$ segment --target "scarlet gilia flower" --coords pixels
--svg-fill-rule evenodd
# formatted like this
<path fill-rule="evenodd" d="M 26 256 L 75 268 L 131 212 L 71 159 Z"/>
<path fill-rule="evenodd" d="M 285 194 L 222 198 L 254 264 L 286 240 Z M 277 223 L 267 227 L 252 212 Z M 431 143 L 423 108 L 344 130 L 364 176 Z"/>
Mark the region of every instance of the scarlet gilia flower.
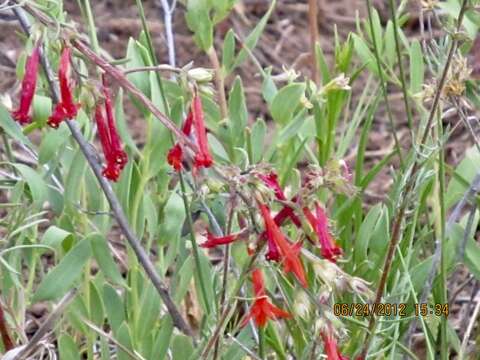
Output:
<path fill-rule="evenodd" d="M 212 157 L 209 151 L 208 145 L 207 134 L 204 122 L 204 114 L 200 97 L 201 96 L 195 95 L 192 101 L 192 109 L 193 125 L 195 129 L 199 151 L 195 156 L 194 165 L 197 168 L 205 167 L 206 168 L 210 167 L 213 163 Z"/>
<path fill-rule="evenodd" d="M 232 234 L 220 237 L 215 237 L 214 235 L 207 231 L 207 241 L 199 245 L 204 248 L 213 248 L 220 245 L 224 245 L 229 244 L 237 240 L 239 234 Z"/>
<path fill-rule="evenodd" d="M 112 160 L 120 170 L 123 170 L 128 161 L 128 157 L 122 146 L 120 138 L 117 130 L 116 125 L 111 98 L 110 92 L 107 86 L 106 80 L 105 76 L 102 76 L 103 86 L 103 91 L 105 99 L 105 108 L 107 117 L 108 131 L 110 139 L 111 146 Z"/>
<path fill-rule="evenodd" d="M 343 356 L 338 348 L 337 342 L 332 332 L 330 331 L 327 333 L 323 331 L 320 333 L 324 343 L 324 352 L 325 350 L 327 356 L 327 360 L 349 360 L 349 358 L 345 356 Z"/>
<path fill-rule="evenodd" d="M 279 308 L 271 303 L 266 295 L 263 275 L 260 269 L 254 269 L 252 273 L 252 278 L 253 288 L 255 296 L 255 300 L 248 315 L 243 319 L 241 326 L 244 326 L 253 318 L 257 326 L 261 328 L 265 327 L 266 324 L 269 319 L 289 318 L 291 315 L 287 312 Z"/>
<path fill-rule="evenodd" d="M 20 98 L 19 108 L 12 112 L 12 116 L 18 123 L 22 125 L 27 124 L 31 122 L 30 110 L 35 93 L 38 69 L 40 55 L 39 52 L 39 46 L 36 46 L 33 51 L 31 55 L 27 58 L 25 66 L 25 73 L 22 82 Z"/>
<path fill-rule="evenodd" d="M 316 212 L 316 216 L 313 215 L 309 209 L 305 207 L 303 211 L 308 221 L 314 230 L 317 236 L 320 243 L 322 256 L 330 261 L 335 263 L 337 257 L 342 255 L 342 249 L 336 244 L 330 231 L 328 227 L 328 218 L 325 212 L 321 206 L 317 203 L 315 204 Z"/>
<path fill-rule="evenodd" d="M 108 179 L 113 181 L 117 181 L 120 175 L 121 171 L 125 166 L 128 161 L 128 157 L 121 144 L 115 123 L 110 95 L 110 94 L 106 86 L 104 85 L 103 90 L 105 98 L 105 108 L 106 118 L 105 118 L 101 104 L 98 104 L 95 111 L 95 118 L 99 136 L 106 162 L 106 165 L 103 170 L 102 174 Z"/>
<path fill-rule="evenodd" d="M 54 128 L 58 128 L 61 122 L 67 119 L 73 119 L 76 117 L 80 104 L 74 102 L 73 96 L 69 79 L 69 72 L 71 57 L 71 50 L 69 47 L 65 47 L 62 52 L 60 59 L 58 75 L 60 87 L 60 102 L 56 104 L 52 114 L 48 119 L 47 123 Z"/>
<path fill-rule="evenodd" d="M 266 234 L 268 240 L 275 244 L 280 255 L 280 259 L 283 263 L 285 272 L 287 273 L 292 272 L 304 288 L 307 287 L 307 283 L 303 266 L 299 256 L 301 247 L 301 243 L 291 244 L 285 237 L 273 219 L 267 206 L 259 202 L 259 207 L 264 221 Z"/>

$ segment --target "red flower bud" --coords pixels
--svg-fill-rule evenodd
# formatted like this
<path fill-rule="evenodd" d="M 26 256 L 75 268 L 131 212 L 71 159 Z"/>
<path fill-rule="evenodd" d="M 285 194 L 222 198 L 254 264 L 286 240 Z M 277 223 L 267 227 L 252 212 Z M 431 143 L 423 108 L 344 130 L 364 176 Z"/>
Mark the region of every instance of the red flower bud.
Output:
<path fill-rule="evenodd" d="M 12 117 L 18 122 L 22 125 L 26 124 L 31 122 L 31 117 L 29 114 L 35 92 L 38 70 L 39 61 L 40 57 L 39 50 L 39 46 L 36 46 L 33 51 L 31 55 L 27 58 L 25 66 L 25 73 L 23 78 L 22 83 L 19 108 L 12 112 Z"/>

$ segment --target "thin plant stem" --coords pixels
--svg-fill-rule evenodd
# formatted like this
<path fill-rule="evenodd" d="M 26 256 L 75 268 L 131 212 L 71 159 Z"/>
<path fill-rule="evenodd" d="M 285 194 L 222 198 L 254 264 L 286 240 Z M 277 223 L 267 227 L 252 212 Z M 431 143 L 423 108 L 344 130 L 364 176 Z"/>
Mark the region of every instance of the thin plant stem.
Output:
<path fill-rule="evenodd" d="M 446 265 L 447 261 L 446 256 L 447 256 L 446 252 L 447 248 L 445 226 L 446 219 L 445 200 L 445 168 L 444 151 L 442 146 L 439 152 L 438 188 L 438 198 L 440 210 L 440 227 L 441 249 L 441 262 L 440 266 L 441 284 L 441 292 L 440 301 L 443 305 L 448 301 L 447 290 L 447 270 Z M 440 341 L 441 343 L 440 354 L 442 360 L 447 360 L 448 356 L 447 329 L 447 318 L 444 316 L 441 317 L 441 337 Z M 437 113 L 437 126 L 438 128 L 437 141 L 441 140 L 443 136 L 443 129 L 441 116 L 439 110 Z"/>
<path fill-rule="evenodd" d="M 396 133 L 395 126 L 388 96 L 386 81 L 382 68 L 380 56 L 373 24 L 372 7 L 371 0 L 367 0 L 367 4 L 368 18 L 371 35 L 372 38 L 373 48 L 380 80 L 380 85 L 382 90 L 382 94 L 384 98 L 387 115 L 390 124 L 392 135 L 394 139 L 396 151 L 400 162 L 401 167 L 404 168 L 404 162 L 398 137 Z"/>
<path fill-rule="evenodd" d="M 413 132 L 413 118 L 411 108 L 408 99 L 408 93 L 407 89 L 405 73 L 402 60 L 400 44 L 399 36 L 398 31 L 398 25 L 396 11 L 396 5 L 394 0 L 389 0 L 389 5 L 390 7 L 393 26 L 394 38 L 398 64 L 399 68 L 401 86 L 402 90 L 405 109 L 409 129 Z"/>
<path fill-rule="evenodd" d="M 203 301 L 205 305 L 208 315 L 211 311 L 210 304 L 207 294 L 204 275 L 201 265 L 198 247 L 195 236 L 193 224 L 193 220 L 191 214 L 189 203 L 187 198 L 185 182 L 183 176 L 182 172 L 180 170 L 179 175 L 179 180 L 186 214 L 187 218 L 187 222 L 190 229 L 190 237 L 196 269 L 198 273 L 199 283 L 202 294 Z"/>

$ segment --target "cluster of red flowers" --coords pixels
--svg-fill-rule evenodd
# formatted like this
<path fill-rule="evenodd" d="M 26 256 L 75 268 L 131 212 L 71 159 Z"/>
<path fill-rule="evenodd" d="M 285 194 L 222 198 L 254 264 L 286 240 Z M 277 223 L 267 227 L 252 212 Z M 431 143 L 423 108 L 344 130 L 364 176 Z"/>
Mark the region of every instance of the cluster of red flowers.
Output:
<path fill-rule="evenodd" d="M 204 114 L 200 97 L 197 93 L 193 97 L 190 110 L 182 128 L 182 132 L 187 136 L 193 135 L 192 132 L 192 126 L 195 132 L 195 137 L 199 152 L 195 155 L 194 162 L 194 170 L 198 169 L 202 167 L 208 168 L 214 163 L 208 147 L 207 134 L 204 121 Z M 183 149 L 180 143 L 176 143 L 169 151 L 167 157 L 168 162 L 176 171 L 180 171 L 183 167 L 182 163 L 183 161 Z"/>
<path fill-rule="evenodd" d="M 104 115 L 101 103 L 98 103 L 95 110 L 95 119 L 97 126 L 99 136 L 106 162 L 106 165 L 103 170 L 103 174 L 108 180 L 117 181 L 121 172 L 127 163 L 128 161 L 128 157 L 121 144 L 121 143 L 116 126 L 110 92 L 107 86 L 105 77 L 102 77 L 103 83 L 102 89 L 104 97 L 104 103 L 106 118 Z"/>
<path fill-rule="evenodd" d="M 80 104 L 74 102 L 71 88 L 69 80 L 69 69 L 71 53 L 71 48 L 65 47 L 62 52 L 60 59 L 58 75 L 60 86 L 60 101 L 56 104 L 52 114 L 49 117 L 47 123 L 54 128 L 58 128 L 59 124 L 66 119 L 72 119 L 76 117 Z M 12 112 L 12 117 L 22 125 L 26 124 L 31 122 L 31 118 L 30 111 L 35 93 L 40 56 L 40 44 L 34 48 L 32 53 L 27 59 L 25 66 L 25 74 L 22 83 L 20 98 L 19 108 Z"/>
<path fill-rule="evenodd" d="M 128 160 L 127 154 L 123 149 L 116 127 L 112 106 L 111 97 L 108 89 L 103 78 L 103 91 L 105 107 L 106 119 L 103 113 L 102 107 L 99 103 L 95 110 L 95 117 L 102 146 L 106 161 L 106 165 L 103 171 L 103 175 L 107 178 L 113 181 L 117 181 L 121 171 L 125 166 Z M 74 101 L 70 76 L 71 48 L 65 46 L 61 54 L 59 63 L 58 76 L 60 88 L 60 100 L 55 106 L 52 113 L 47 120 L 48 125 L 53 128 L 58 128 L 61 123 L 67 119 L 74 119 L 77 115 L 80 105 Z M 25 73 L 22 83 L 20 98 L 19 108 L 12 112 L 12 117 L 22 125 L 32 122 L 30 113 L 35 92 L 37 79 L 40 56 L 40 44 L 34 48 L 32 53 L 27 59 L 25 67 Z"/>

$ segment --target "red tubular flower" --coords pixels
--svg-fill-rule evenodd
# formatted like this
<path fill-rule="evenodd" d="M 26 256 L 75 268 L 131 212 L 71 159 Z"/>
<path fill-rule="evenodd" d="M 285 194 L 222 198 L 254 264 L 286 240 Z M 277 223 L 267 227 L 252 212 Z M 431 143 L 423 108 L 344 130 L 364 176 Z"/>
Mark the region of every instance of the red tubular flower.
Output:
<path fill-rule="evenodd" d="M 193 125 L 195 129 L 197 139 L 197 143 L 199 148 L 199 153 L 195 157 L 194 164 L 196 168 L 204 167 L 209 168 L 213 163 L 213 162 L 208 146 L 207 134 L 204 122 L 204 115 L 201 100 L 199 95 L 194 95 L 192 102 L 192 107 Z"/>
<path fill-rule="evenodd" d="M 128 157 L 121 144 L 120 137 L 119 137 L 114 116 L 111 98 L 110 92 L 107 86 L 106 80 L 104 76 L 102 76 L 103 84 L 103 91 L 105 99 L 105 107 L 107 118 L 108 130 L 110 139 L 111 149 L 111 153 L 112 161 L 117 164 L 120 171 L 124 168 L 128 161 Z"/>
<path fill-rule="evenodd" d="M 267 239 L 270 238 L 278 248 L 284 267 L 284 271 L 287 273 L 292 272 L 304 288 L 307 287 L 307 283 L 303 266 L 299 256 L 301 247 L 301 243 L 294 244 L 290 244 L 284 236 L 277 225 L 274 221 L 267 206 L 259 202 L 259 207 L 264 220 Z"/>
<path fill-rule="evenodd" d="M 331 332 L 327 333 L 323 332 L 321 332 L 321 336 L 323 340 L 324 344 L 324 352 L 325 350 L 327 356 L 327 360 L 349 360 L 349 358 L 345 356 L 342 355 L 338 348 L 337 342 L 335 338 Z"/>
<path fill-rule="evenodd" d="M 308 208 L 304 208 L 303 211 L 308 221 L 316 233 L 320 243 L 322 256 L 330 261 L 335 263 L 337 257 L 342 255 L 342 250 L 335 242 L 332 236 L 328 227 L 328 219 L 322 207 L 317 203 L 315 204 L 316 212 L 316 216 L 314 216 Z"/>
<path fill-rule="evenodd" d="M 18 122 L 22 125 L 26 124 L 31 122 L 31 117 L 29 114 L 35 92 L 40 55 L 39 52 L 39 46 L 36 46 L 33 51 L 31 55 L 27 58 L 25 66 L 25 73 L 23 78 L 22 83 L 19 108 L 12 112 L 12 117 Z"/>
<path fill-rule="evenodd" d="M 69 70 L 71 58 L 71 50 L 69 47 L 65 47 L 62 52 L 60 59 L 58 75 L 60 87 L 60 102 L 56 104 L 52 114 L 48 119 L 47 123 L 54 128 L 58 128 L 61 122 L 67 119 L 74 119 L 77 115 L 80 104 L 74 102 L 73 96 L 69 80 Z"/>
<path fill-rule="evenodd" d="M 252 275 L 253 288 L 256 298 L 251 308 L 249 313 L 242 322 L 241 326 L 245 326 L 249 320 L 253 318 L 257 326 L 261 328 L 265 327 L 266 324 L 269 319 L 288 318 L 292 315 L 270 303 L 265 291 L 263 276 L 261 270 L 257 269 L 254 269 Z"/>
<path fill-rule="evenodd" d="M 118 165 L 117 165 L 113 156 L 109 132 L 106 119 L 105 119 L 101 105 L 98 104 L 95 110 L 95 118 L 97 126 L 99 136 L 106 162 L 106 165 L 103 170 L 102 173 L 103 176 L 112 181 L 117 181 L 120 175 L 120 170 Z"/>
<path fill-rule="evenodd" d="M 239 234 L 232 234 L 221 237 L 215 237 L 214 235 L 207 231 L 207 241 L 199 245 L 204 248 L 213 248 L 219 245 L 224 245 L 229 244 L 237 240 Z"/>

